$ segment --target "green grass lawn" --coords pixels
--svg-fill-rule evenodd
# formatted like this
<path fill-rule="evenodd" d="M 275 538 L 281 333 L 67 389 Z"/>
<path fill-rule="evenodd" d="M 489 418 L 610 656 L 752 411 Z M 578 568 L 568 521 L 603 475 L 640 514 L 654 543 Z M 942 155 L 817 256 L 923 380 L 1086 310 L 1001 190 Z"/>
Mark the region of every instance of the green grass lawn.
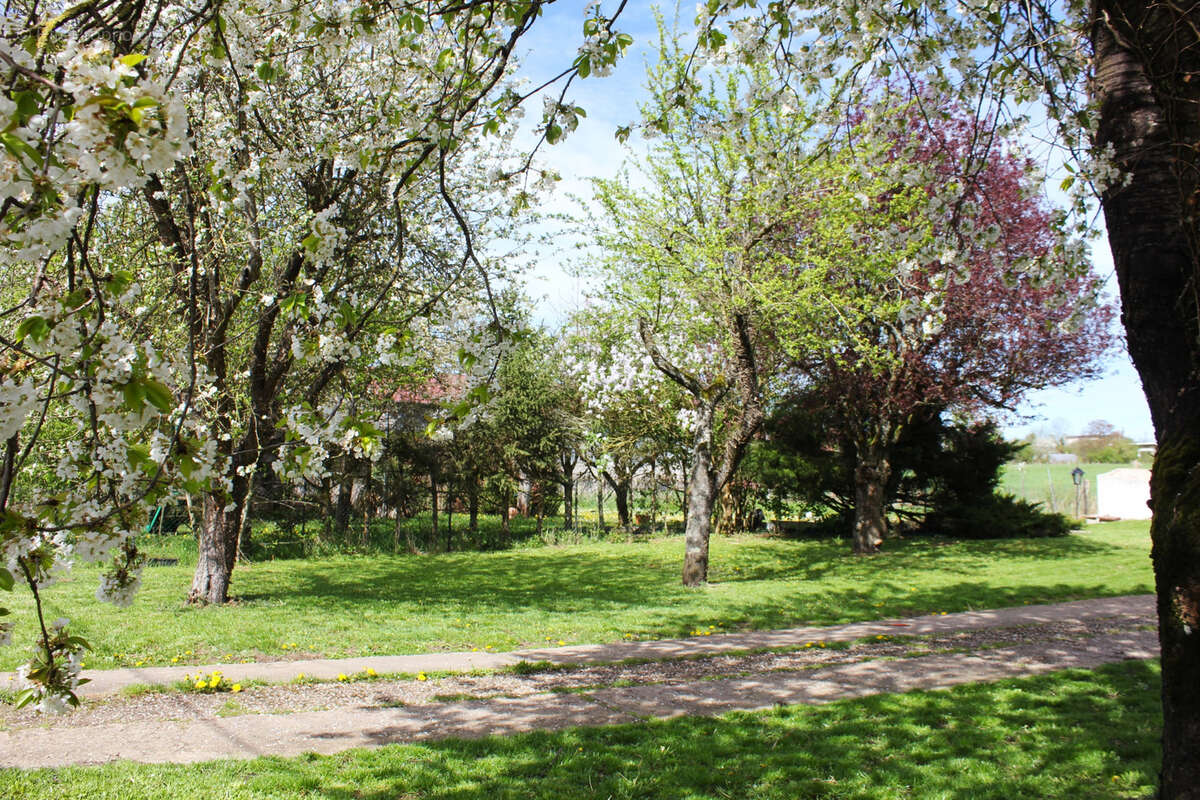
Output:
<path fill-rule="evenodd" d="M 86 660 L 89 667 L 207 663 L 230 660 L 482 649 L 506 650 L 524 646 L 672 637 L 713 626 L 717 630 L 777 628 L 1148 592 L 1152 589 L 1146 522 L 1092 525 L 1083 533 L 1056 539 L 991 541 L 889 540 L 881 556 L 856 559 L 842 541 L 791 541 L 753 536 L 713 538 L 710 585 L 696 590 L 680 586 L 683 541 L 678 537 L 633 543 L 600 543 L 485 553 L 341 557 L 263 562 L 237 567 L 232 588 L 235 602 L 222 607 L 190 607 L 183 602 L 196 556 L 181 536 L 148 544 L 150 554 L 181 556 L 179 565 L 146 568 L 143 587 L 132 608 L 120 609 L 95 601 L 96 572 L 85 567 L 45 592 L 49 618 L 67 616 L 96 649 Z M 32 640 L 31 599 L 19 589 L 11 598 L 18 626 L 16 642 Z M 0 650 L 0 668 L 12 668 L 26 657 L 20 645 Z"/>
<path fill-rule="evenodd" d="M 270 758 L 173 766 L 120 763 L 107 766 L 34 771 L 0 770 L 0 795 L 13 800 L 68 796 L 77 800 L 156 798 L 332 798 L 336 800 L 430 800 L 616 798 L 801 800 L 805 798 L 880 800 L 1069 800 L 1149 797 L 1153 794 L 1159 757 L 1158 665 L 1126 661 L 1094 671 L 1075 670 L 993 684 L 849 700 L 818 707 L 791 706 L 768 711 L 590 729 L 573 729 L 470 741 L 456 740 L 351 751 L 331 757 Z"/>
<path fill-rule="evenodd" d="M 1031 464 L 1009 463 L 1004 466 L 1001 473 L 1000 490 L 1024 499 L 1042 503 L 1047 510 L 1052 510 L 1071 515 L 1075 512 L 1075 488 L 1071 474 L 1076 467 L 1084 470 L 1088 486 L 1088 509 L 1081 513 L 1096 513 L 1097 490 L 1096 479 L 1097 475 L 1119 468 L 1130 468 L 1130 463 L 1112 464 L 1091 463 L 1069 464 Z"/>

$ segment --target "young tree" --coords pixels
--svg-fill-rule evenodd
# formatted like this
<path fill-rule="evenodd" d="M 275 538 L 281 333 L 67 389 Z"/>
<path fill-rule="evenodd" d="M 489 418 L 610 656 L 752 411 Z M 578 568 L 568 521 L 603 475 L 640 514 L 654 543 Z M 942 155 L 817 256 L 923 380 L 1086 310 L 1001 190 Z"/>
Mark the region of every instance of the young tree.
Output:
<path fill-rule="evenodd" d="M 636 324 L 636 333 L 653 365 L 689 399 L 687 426 L 690 433 L 683 583 L 690 586 L 707 581 L 708 545 L 715 503 L 762 421 L 769 384 L 779 369 L 779 353 L 760 293 L 759 276 L 788 270 L 795 213 L 782 177 L 798 159 L 800 116 L 778 112 L 783 96 L 754 69 L 732 71 L 719 77 L 708 92 L 689 103 L 676 103 L 672 89 L 687 58 L 665 47 L 661 63 L 651 76 L 662 139 L 642 165 L 648 189 L 635 188 L 629 180 L 596 181 L 596 198 L 606 217 L 598 239 L 609 284 L 605 291 L 622 307 L 622 315 Z"/>

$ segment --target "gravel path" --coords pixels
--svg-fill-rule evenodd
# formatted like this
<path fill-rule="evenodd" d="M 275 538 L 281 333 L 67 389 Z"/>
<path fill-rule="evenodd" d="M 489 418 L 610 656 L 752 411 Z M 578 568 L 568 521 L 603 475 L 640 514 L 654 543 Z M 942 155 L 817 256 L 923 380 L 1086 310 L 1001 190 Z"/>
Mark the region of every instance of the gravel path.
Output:
<path fill-rule="evenodd" d="M 575 651 L 544 669 L 454 675 L 424 680 L 392 680 L 250 686 L 240 693 L 199 694 L 174 691 L 88 698 L 77 713 L 50 719 L 0 706 L 0 765 L 25 767 L 101 762 L 123 757 L 149 762 L 339 751 L 350 747 L 449 736 L 477 736 L 533 729 L 629 722 L 647 718 L 767 707 L 779 703 L 819 702 L 871 693 L 937 687 L 1157 655 L 1152 610 L 1144 596 L 818 629 L 805 641 L 779 631 L 698 638 L 691 649 L 674 642 L 623 643 L 603 650 L 604 659 L 596 659 L 597 648 L 560 648 L 590 651 L 588 660 Z M 746 636 L 786 650 L 747 653 Z M 656 661 L 613 663 L 612 655 Z M 507 663 L 540 659 L 506 658 Z"/>

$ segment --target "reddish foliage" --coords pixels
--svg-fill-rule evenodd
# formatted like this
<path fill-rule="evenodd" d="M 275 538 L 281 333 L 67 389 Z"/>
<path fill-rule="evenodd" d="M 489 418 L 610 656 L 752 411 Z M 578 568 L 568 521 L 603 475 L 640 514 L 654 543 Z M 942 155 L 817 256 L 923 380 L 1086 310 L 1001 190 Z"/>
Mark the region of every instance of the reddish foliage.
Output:
<path fill-rule="evenodd" d="M 917 138 L 916 158 L 932 163 L 941 180 L 967 186 L 962 199 L 977 205 L 976 229 L 997 225 L 1002 233 L 997 246 L 986 250 L 959 234 L 960 249 L 969 265 L 969 279 L 946 287 L 942 328 L 902 353 L 897 343 L 898 364 L 885 372 L 873 372 L 849 351 L 827 360 L 815 370 L 828 398 L 844 411 L 845 422 L 870 438 L 904 421 L 920 408 L 958 409 L 975 415 L 987 409 L 1012 409 L 1029 390 L 1068 383 L 1099 374 L 1101 358 L 1113 346 L 1111 304 L 1080 305 L 1076 300 L 1093 296 L 1100 282 L 1090 271 L 1049 285 L 1005 269 L 1025 259 L 1050 257 L 1066 268 L 1063 256 L 1055 254 L 1054 213 L 1044 200 L 1022 193 L 1022 180 L 1030 164 L 1008 143 L 992 135 L 989 121 L 926 106 L 920 110 L 916 105 L 906 118 L 907 134 Z M 915 299 L 931 288 L 931 276 L 943 271 L 938 264 L 916 269 L 907 284 Z M 962 224 L 956 213 L 951 224 Z"/>

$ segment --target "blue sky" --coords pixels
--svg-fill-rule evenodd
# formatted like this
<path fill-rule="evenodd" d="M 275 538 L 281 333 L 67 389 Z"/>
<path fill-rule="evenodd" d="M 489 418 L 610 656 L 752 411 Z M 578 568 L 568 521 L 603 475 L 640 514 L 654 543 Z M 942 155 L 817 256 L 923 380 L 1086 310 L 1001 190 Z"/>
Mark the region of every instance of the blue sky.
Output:
<path fill-rule="evenodd" d="M 588 196 L 588 178 L 614 176 L 629 152 L 615 141 L 614 130 L 636 120 L 638 102 L 645 96 L 644 83 L 645 63 L 652 58 L 657 35 L 651 4 L 643 0 L 631 0 L 615 27 L 634 36 L 634 43 L 621 63 L 607 77 L 576 80 L 568 98 L 586 109 L 587 117 L 559 146 L 541 148 L 540 160 L 563 175 L 558 190 L 546 205 L 549 211 L 567 211 L 575 207 L 569 195 Z M 1154 438 L 1149 413 L 1138 377 L 1123 347 L 1124 337 L 1117 322 L 1122 348 L 1107 361 L 1104 377 L 1088 382 L 1032 393 L 1018 411 L 1020 416 L 1005 421 L 1008 435 L 1017 436 L 1030 433 L 1077 434 L 1092 420 L 1104 419 L 1140 442 Z M 537 85 L 570 65 L 582 40 L 583 3 L 552 3 L 521 44 L 522 71 Z M 565 270 L 575 253 L 576 239 L 547 227 L 553 243 L 542 249 L 527 284 L 541 322 L 552 326 L 582 302 L 585 286 Z M 1097 273 L 1106 279 L 1114 298 L 1117 290 L 1107 242 L 1101 235 L 1092 249 Z M 533 121 L 540 116 L 541 100 L 530 104 L 527 119 Z M 682 13 L 691 15 L 691 5 Z"/>

